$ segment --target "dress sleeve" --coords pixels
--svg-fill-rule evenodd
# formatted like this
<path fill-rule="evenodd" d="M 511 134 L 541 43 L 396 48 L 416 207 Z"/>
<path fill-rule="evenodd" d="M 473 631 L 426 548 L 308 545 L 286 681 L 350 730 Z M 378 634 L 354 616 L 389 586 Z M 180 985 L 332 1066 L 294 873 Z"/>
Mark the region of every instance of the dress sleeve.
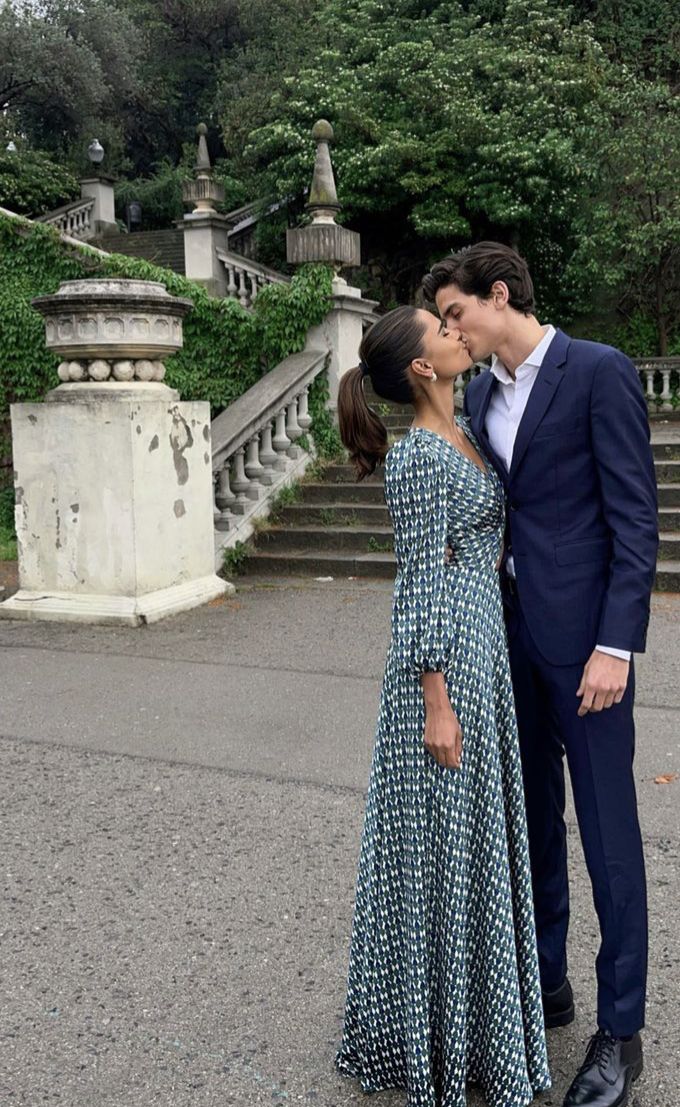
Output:
<path fill-rule="evenodd" d="M 447 473 L 442 463 L 417 444 L 386 482 L 385 491 L 393 525 L 397 568 L 392 613 L 392 648 L 397 664 L 418 674 L 428 671 L 445 671 L 453 641 L 452 611 L 447 601 L 446 574 L 451 571 L 445 563 L 447 528 Z"/>

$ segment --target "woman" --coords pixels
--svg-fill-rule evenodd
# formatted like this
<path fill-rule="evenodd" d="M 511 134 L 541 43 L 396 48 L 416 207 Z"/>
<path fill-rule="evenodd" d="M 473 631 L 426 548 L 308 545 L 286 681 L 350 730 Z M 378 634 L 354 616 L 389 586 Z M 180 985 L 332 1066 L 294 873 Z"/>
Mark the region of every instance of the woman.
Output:
<path fill-rule="evenodd" d="M 446 329 L 427 311 L 402 306 L 386 315 L 367 332 L 360 349 L 361 365 L 343 375 L 339 396 L 340 433 L 361 478 L 385 462 L 385 495 L 394 528 L 397 568 L 392 611 L 392 632 L 382 689 L 357 878 L 343 1038 L 334 1063 L 341 1073 L 359 1078 L 364 1092 L 399 1087 L 408 1091 L 408 1107 L 466 1107 L 465 1082 L 478 1082 L 490 1107 L 525 1107 L 539 1090 L 550 1087 L 536 947 L 519 750 L 497 567 L 504 528 L 504 499 L 501 481 L 481 452 L 465 417 L 454 418 L 454 380 L 472 364 L 458 331 Z M 408 433 L 388 451 L 386 428 L 364 399 L 363 378 L 367 373 L 378 396 L 415 407 L 415 419 Z"/>

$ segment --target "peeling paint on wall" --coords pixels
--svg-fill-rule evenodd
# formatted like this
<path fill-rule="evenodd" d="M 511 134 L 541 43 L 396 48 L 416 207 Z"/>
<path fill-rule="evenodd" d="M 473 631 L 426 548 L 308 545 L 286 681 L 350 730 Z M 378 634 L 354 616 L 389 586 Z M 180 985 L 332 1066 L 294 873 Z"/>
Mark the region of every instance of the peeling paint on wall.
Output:
<path fill-rule="evenodd" d="M 153 436 L 153 437 L 149 445 L 149 452 L 153 452 L 155 450 L 159 448 L 159 438 L 157 434 Z"/>
<path fill-rule="evenodd" d="M 173 454 L 173 462 L 176 470 L 178 483 L 181 485 L 187 483 L 189 475 L 188 462 L 184 455 L 185 451 L 193 445 L 193 438 L 190 428 L 177 407 L 172 409 L 172 426 L 169 438 Z"/>
<path fill-rule="evenodd" d="M 182 499 L 177 499 L 174 504 L 174 512 L 176 517 L 179 518 L 186 514 L 186 509 L 184 503 Z"/>

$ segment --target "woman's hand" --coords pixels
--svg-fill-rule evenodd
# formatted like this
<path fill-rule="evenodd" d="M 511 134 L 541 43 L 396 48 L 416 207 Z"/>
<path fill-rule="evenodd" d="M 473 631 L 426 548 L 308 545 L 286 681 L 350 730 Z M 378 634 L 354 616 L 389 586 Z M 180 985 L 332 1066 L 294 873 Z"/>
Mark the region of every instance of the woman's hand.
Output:
<path fill-rule="evenodd" d="M 462 729 L 448 697 L 443 672 L 422 673 L 421 681 L 424 693 L 426 716 L 425 720 L 424 743 L 426 748 L 439 764 L 451 768 L 460 768 L 462 756 Z"/>

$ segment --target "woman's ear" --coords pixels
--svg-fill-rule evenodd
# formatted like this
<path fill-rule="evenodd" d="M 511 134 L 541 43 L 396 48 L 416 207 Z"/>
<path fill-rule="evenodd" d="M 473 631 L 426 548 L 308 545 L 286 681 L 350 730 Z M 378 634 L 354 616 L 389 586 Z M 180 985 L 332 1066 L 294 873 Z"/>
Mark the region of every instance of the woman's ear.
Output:
<path fill-rule="evenodd" d="M 433 369 L 432 364 L 425 359 L 421 358 L 415 358 L 410 364 L 411 370 L 419 377 L 430 379 L 432 375 Z"/>

